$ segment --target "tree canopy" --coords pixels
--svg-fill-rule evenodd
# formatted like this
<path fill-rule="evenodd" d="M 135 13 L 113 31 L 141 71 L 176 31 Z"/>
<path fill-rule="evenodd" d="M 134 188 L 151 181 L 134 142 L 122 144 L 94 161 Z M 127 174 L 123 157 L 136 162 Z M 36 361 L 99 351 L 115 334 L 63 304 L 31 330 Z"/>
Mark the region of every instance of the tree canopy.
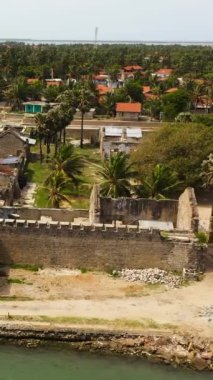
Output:
<path fill-rule="evenodd" d="M 145 136 L 136 152 L 131 153 L 133 161 L 137 163 L 138 170 L 142 176 L 149 176 L 157 164 L 162 164 L 169 170 L 177 174 L 177 180 L 181 182 L 181 186 L 183 189 L 187 186 L 201 186 L 202 182 L 200 176 L 202 163 L 212 151 L 213 143 L 213 128 L 201 124 L 191 123 L 175 123 L 166 125 L 154 133 Z"/>

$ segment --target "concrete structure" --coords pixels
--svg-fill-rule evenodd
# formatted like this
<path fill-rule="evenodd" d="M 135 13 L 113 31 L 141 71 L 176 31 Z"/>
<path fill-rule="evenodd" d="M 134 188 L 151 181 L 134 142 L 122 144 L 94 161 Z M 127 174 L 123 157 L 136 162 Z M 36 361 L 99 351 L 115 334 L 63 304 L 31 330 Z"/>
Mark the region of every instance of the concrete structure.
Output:
<path fill-rule="evenodd" d="M 17 169 L 13 169 L 9 167 L 4 167 L 0 166 L 0 204 L 1 206 L 12 205 L 12 204 L 14 200 L 15 199 L 20 197 L 20 189 L 18 181 L 18 173 Z"/>
<path fill-rule="evenodd" d="M 113 221 L 119 221 L 125 224 L 138 225 L 140 221 L 154 221 L 169 222 L 173 224 L 174 228 L 183 231 L 187 231 L 198 232 L 199 219 L 197 204 L 193 188 L 187 188 L 181 195 L 178 200 L 167 199 L 163 200 L 148 199 L 138 198 L 140 199 L 128 198 L 118 198 L 114 199 L 100 196 L 99 186 L 95 185 L 91 194 L 90 209 L 90 219 L 91 223 L 97 222 L 106 223 L 113 223 Z"/>
<path fill-rule="evenodd" d="M 128 127 L 124 128 L 111 126 L 101 127 L 100 138 L 100 150 L 102 158 L 109 158 L 114 153 L 118 152 L 129 153 L 133 149 L 137 147 L 141 140 L 142 136 L 142 132 L 140 128 L 133 127 L 131 128 Z"/>
<path fill-rule="evenodd" d="M 116 118 L 120 119 L 129 120 L 138 120 L 141 113 L 142 107 L 140 103 L 116 103 Z"/>
<path fill-rule="evenodd" d="M 27 158 L 28 154 L 29 154 L 30 148 L 31 145 L 35 145 L 36 141 L 36 140 L 20 134 L 14 129 L 16 128 L 9 127 L 5 127 L 3 131 L 0 134 L 0 158 L 12 157 L 20 157 Z"/>
<path fill-rule="evenodd" d="M 88 221 L 89 217 L 89 210 L 85 209 L 62 209 L 46 208 L 16 207 L 0 207 L 0 219 L 11 219 L 15 214 L 17 219 L 28 220 L 40 221 L 45 219 L 49 221 L 69 222 L 73 222 L 77 219 L 84 220 Z"/>
<path fill-rule="evenodd" d="M 93 119 L 95 114 L 95 108 L 91 108 L 88 112 L 85 112 L 84 117 L 85 121 L 87 119 Z M 81 111 L 78 109 L 76 109 L 76 111 L 74 115 L 74 119 L 81 119 L 82 115 Z"/>
<path fill-rule="evenodd" d="M 58 78 L 54 78 L 49 79 L 45 79 L 45 81 L 47 85 L 47 87 L 52 86 L 60 87 L 63 83 L 62 79 Z"/>
<path fill-rule="evenodd" d="M 1 205 L 12 205 L 14 199 L 19 198 L 20 194 L 19 179 L 24 170 L 25 164 L 29 153 L 30 145 L 36 142 L 35 140 L 29 139 L 25 136 L 21 136 L 14 128 L 7 128 L 0 133 L 0 201 Z"/>
<path fill-rule="evenodd" d="M 163 68 L 165 69 L 160 69 L 154 73 L 153 72 L 152 76 L 156 76 L 160 79 L 166 79 L 170 76 L 172 75 L 173 70 L 170 68 Z"/>

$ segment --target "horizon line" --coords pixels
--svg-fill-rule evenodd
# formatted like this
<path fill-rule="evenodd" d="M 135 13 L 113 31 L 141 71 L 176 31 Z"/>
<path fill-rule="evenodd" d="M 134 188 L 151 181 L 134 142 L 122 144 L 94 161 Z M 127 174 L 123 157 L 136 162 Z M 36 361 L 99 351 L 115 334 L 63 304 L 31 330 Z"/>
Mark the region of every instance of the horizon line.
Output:
<path fill-rule="evenodd" d="M 213 40 L 177 40 L 179 39 L 173 40 L 158 40 L 153 39 L 151 40 L 133 39 L 127 40 L 129 39 L 99 39 L 96 43 L 105 42 L 130 42 L 151 43 L 153 42 L 158 43 L 213 43 Z M 53 38 L 49 39 L 41 38 L 12 38 L 14 37 L 8 38 L 9 37 L 5 38 L 0 38 L 0 41 L 12 41 L 10 42 L 17 41 L 47 41 L 47 42 L 51 41 L 62 42 L 60 41 L 69 42 L 91 42 L 92 44 L 96 40 L 92 39 L 81 39 L 77 38 L 73 39 L 65 39 L 61 38 L 59 39 Z"/>

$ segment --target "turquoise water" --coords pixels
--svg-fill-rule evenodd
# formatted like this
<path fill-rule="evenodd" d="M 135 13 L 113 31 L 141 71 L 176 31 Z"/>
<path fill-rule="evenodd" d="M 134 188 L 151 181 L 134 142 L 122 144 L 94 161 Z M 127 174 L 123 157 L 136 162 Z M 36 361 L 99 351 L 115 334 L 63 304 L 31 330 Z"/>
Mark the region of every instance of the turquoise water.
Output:
<path fill-rule="evenodd" d="M 22 348 L 0 346 L 0 380 L 91 380 L 182 380 L 207 380 L 213 379 L 213 374 L 205 373 L 197 373 L 189 371 L 177 370 L 170 367 L 154 365 L 144 361 L 123 359 L 95 356 L 91 354 L 80 353 L 76 353 L 72 351 L 67 351 L 44 349 L 29 350 Z"/>

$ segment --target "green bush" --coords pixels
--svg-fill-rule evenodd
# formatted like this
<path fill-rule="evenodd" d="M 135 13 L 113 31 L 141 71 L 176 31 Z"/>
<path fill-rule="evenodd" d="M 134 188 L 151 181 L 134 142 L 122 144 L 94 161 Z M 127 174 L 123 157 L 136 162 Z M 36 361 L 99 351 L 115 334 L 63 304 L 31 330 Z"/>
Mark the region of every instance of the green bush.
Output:
<path fill-rule="evenodd" d="M 208 237 L 206 233 L 202 232 L 198 232 L 197 234 L 196 232 L 196 237 L 198 240 L 199 244 L 207 244 L 208 240 Z"/>

